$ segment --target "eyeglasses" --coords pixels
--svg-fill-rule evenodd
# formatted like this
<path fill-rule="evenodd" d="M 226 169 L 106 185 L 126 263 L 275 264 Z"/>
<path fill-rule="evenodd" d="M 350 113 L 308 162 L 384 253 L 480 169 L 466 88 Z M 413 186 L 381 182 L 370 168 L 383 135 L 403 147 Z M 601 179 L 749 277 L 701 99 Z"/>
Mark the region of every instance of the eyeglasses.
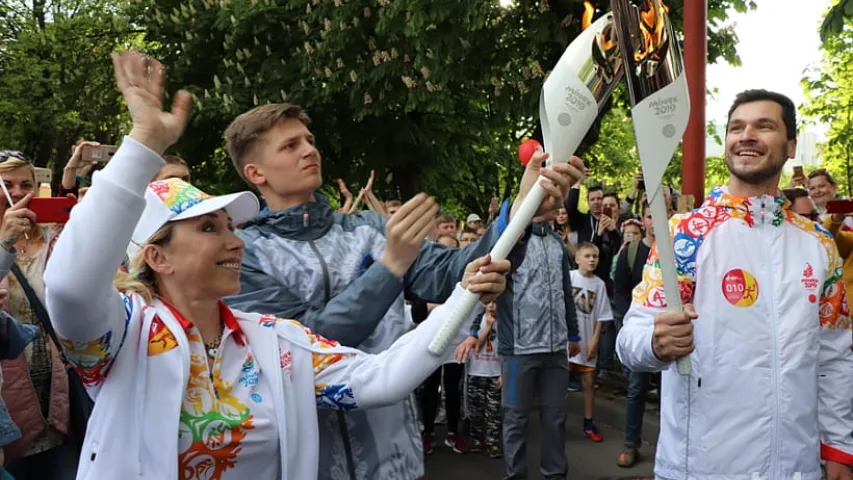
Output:
<path fill-rule="evenodd" d="M 11 158 L 16 158 L 24 161 L 28 163 L 31 163 L 28 157 L 23 153 L 19 151 L 0 151 L 0 163 L 4 162 Z"/>

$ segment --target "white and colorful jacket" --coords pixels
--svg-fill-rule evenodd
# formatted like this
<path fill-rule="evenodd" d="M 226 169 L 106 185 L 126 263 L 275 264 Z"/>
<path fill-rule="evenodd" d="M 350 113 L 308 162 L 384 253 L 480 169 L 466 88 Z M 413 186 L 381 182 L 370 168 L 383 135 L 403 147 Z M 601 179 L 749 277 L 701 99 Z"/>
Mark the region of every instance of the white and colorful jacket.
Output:
<path fill-rule="evenodd" d="M 45 273 L 47 307 L 69 358 L 75 364 L 96 403 L 82 451 L 77 479 L 95 480 L 132 478 L 165 480 L 178 478 L 178 439 L 181 404 L 190 372 L 189 342 L 181 323 L 161 301 L 146 302 L 140 295 L 118 293 L 111 283 L 142 210 L 146 185 L 164 163 L 159 156 L 127 137 L 113 160 L 97 175 L 85 201 L 77 206 L 54 251 Z M 282 453 L 280 460 L 282 479 L 301 480 L 317 478 L 319 462 L 318 408 L 345 410 L 386 406 L 404 399 L 447 358 L 428 354 L 427 346 L 464 291 L 458 285 L 447 303 L 434 311 L 428 320 L 377 355 L 369 355 L 317 336 L 300 324 L 271 316 L 232 312 L 255 353 L 260 372 L 272 380 L 278 435 L 269 441 L 277 442 Z M 482 305 L 473 314 L 483 313 Z M 83 272 L 68 276 L 68 271 Z"/>
<path fill-rule="evenodd" d="M 817 480 L 821 478 L 820 458 L 853 465 L 853 338 L 841 273 L 842 263 L 830 234 L 819 225 L 791 212 L 783 197 L 748 198 L 731 196 L 725 188 L 715 190 L 699 209 L 670 219 L 682 300 L 694 304 L 698 317 L 693 323 L 695 351 L 691 355 L 692 373 L 681 377 L 673 363 L 658 360 L 652 350 L 653 318 L 667 309 L 656 246 L 652 251 L 617 340 L 617 351 L 626 368 L 640 371 L 664 371 L 662 383 L 661 427 L 654 474 L 662 480 L 712 479 L 717 480 Z"/>

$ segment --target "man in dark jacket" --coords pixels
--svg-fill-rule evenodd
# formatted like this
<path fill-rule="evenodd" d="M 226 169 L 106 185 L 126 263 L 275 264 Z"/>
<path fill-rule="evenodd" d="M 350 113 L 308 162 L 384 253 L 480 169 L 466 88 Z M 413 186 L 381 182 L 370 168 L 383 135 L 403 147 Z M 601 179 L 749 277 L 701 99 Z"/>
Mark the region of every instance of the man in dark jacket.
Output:
<path fill-rule="evenodd" d="M 585 213 L 578 211 L 580 192 L 579 183 L 570 190 L 565 206 L 572 231 L 578 232 L 578 243 L 588 242 L 596 245 L 599 249 L 600 262 L 594 273 L 606 283 L 608 294 L 612 297 L 613 291 L 613 283 L 610 277 L 611 260 L 621 245 L 621 237 L 618 230 L 619 207 L 617 195 L 611 193 L 605 194 L 601 186 L 595 186 L 589 187 L 587 192 L 589 208 L 589 212 Z M 616 203 L 611 217 L 605 216 L 603 210 L 608 198 Z"/>

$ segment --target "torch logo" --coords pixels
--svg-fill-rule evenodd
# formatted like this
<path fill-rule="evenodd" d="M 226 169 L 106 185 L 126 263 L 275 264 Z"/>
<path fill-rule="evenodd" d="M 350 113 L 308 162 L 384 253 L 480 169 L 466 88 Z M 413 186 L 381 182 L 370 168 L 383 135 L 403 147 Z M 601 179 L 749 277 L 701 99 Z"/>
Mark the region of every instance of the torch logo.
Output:
<path fill-rule="evenodd" d="M 801 281 L 803 285 L 809 293 L 808 299 L 810 303 L 817 303 L 817 297 L 816 292 L 819 285 L 819 280 L 814 277 L 813 267 L 808 263 L 807 263 L 803 272 Z"/>

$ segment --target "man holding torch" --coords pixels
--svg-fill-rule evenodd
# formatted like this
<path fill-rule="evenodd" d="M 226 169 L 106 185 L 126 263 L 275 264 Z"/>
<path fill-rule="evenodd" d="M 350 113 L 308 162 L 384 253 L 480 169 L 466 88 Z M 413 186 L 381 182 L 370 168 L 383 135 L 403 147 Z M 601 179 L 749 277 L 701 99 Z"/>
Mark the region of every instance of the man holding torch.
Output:
<path fill-rule="evenodd" d="M 667 311 L 657 245 L 653 248 L 618 339 L 617 351 L 624 364 L 633 371 L 663 371 L 661 399 L 661 429 L 655 465 L 656 478 L 667 480 L 708 479 L 821 479 L 820 458 L 825 461 L 826 479 L 853 480 L 849 465 L 853 465 L 853 338 L 841 273 L 841 262 L 831 236 L 822 227 L 792 212 L 777 186 L 785 162 L 796 155 L 795 104 L 785 96 L 762 90 L 749 90 L 738 95 L 729 112 L 726 139 L 726 163 L 731 175 L 727 186 L 714 190 L 699 210 L 673 217 L 670 224 L 683 311 Z M 692 369 L 680 375 L 673 362 L 689 356 Z"/>

